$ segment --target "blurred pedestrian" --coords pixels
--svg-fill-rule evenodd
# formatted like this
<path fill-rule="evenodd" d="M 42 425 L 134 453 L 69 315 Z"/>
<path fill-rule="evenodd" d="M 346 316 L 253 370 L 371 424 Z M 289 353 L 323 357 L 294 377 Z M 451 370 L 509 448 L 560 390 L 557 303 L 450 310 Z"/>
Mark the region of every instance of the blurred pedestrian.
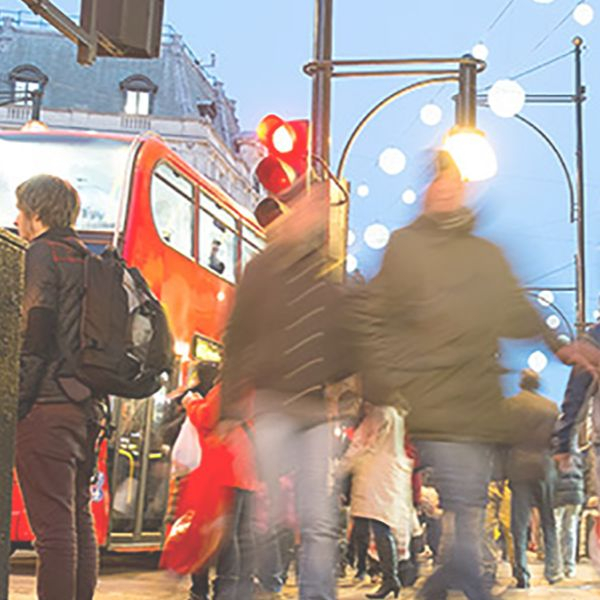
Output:
<path fill-rule="evenodd" d="M 366 553 L 371 530 L 374 534 L 382 575 L 381 585 L 377 591 L 367 594 L 367 598 L 385 598 L 389 595 L 398 596 L 400 589 L 400 583 L 397 570 L 399 557 L 398 542 L 400 546 L 401 559 L 408 559 L 413 522 L 412 489 L 412 471 L 413 461 L 407 455 L 404 443 L 405 436 L 404 419 L 393 406 L 375 406 L 365 401 L 364 406 L 365 416 L 355 433 L 351 444 L 340 464 L 340 474 L 352 473 L 352 481 L 350 513 L 354 523 L 354 533 L 358 548 L 359 563 L 357 577 L 364 576 L 366 566 L 361 559 Z"/>
<path fill-rule="evenodd" d="M 225 538 L 218 552 L 213 596 L 214 600 L 251 600 L 253 593 L 253 575 L 255 570 L 254 553 L 255 547 L 252 526 L 253 520 L 252 515 L 253 497 L 258 485 L 255 464 L 252 427 L 247 421 L 240 421 L 240 425 L 228 431 L 223 441 L 226 449 L 232 458 L 231 481 L 226 483 L 233 491 L 231 514 L 226 515 L 228 523 Z M 220 385 L 216 384 L 204 398 L 196 392 L 191 393 L 182 400 L 188 417 L 198 432 L 206 447 L 208 437 L 212 435 L 219 414 L 220 392 Z M 207 564 L 198 572 L 192 575 L 192 586 L 190 592 L 190 600 L 210 600 L 209 569 Z M 200 468 L 206 468 L 207 453 Z"/>
<path fill-rule="evenodd" d="M 21 352 L 16 449 L 17 472 L 38 554 L 37 595 L 42 600 L 89 600 L 93 597 L 97 579 L 97 545 L 90 507 L 90 485 L 95 466 L 95 446 L 100 427 L 101 410 L 90 390 L 75 378 L 71 358 L 79 348 L 79 335 L 82 312 L 83 267 L 86 250 L 73 228 L 80 210 L 79 195 L 68 182 L 50 175 L 39 175 L 24 182 L 17 189 L 17 225 L 20 235 L 31 244 L 26 251 L 25 290 L 23 304 L 24 340 Z"/>
<path fill-rule="evenodd" d="M 346 364 L 348 354 L 336 330 L 340 301 L 340 292 L 327 278 L 326 227 L 329 204 L 325 186 L 302 182 L 288 194 L 290 211 L 275 220 L 267 231 L 269 242 L 266 249 L 248 264 L 237 290 L 236 298 L 225 336 L 222 418 L 227 421 L 239 419 L 238 400 L 247 388 L 255 389 L 255 437 L 260 477 L 267 485 L 272 532 L 276 531 L 276 516 L 283 514 L 279 490 L 279 476 L 293 470 L 300 535 L 299 583 L 301 599 L 335 599 L 336 578 L 337 522 L 335 511 L 336 496 L 331 486 L 330 461 L 332 442 L 325 397 L 325 385 L 351 373 Z M 273 567 L 281 573 L 280 564 Z"/>
<path fill-rule="evenodd" d="M 585 500 L 584 463 L 583 458 L 580 452 L 574 450 L 568 465 L 557 466 L 558 473 L 554 496 L 554 511 L 559 549 L 559 572 L 567 578 L 575 578 L 579 521 Z"/>
<path fill-rule="evenodd" d="M 598 352 L 584 344 L 563 347 L 526 298 L 501 251 L 492 243 L 474 235 L 475 215 L 465 204 L 465 187 L 458 169 L 448 154 L 442 152 L 437 156 L 436 174 L 425 194 L 423 212 L 412 224 L 392 233 L 379 274 L 362 291 L 358 290 L 350 309 L 348 324 L 356 334 L 366 393 L 386 404 L 409 407 L 407 427 L 418 450 L 421 464 L 433 467 L 433 478 L 445 512 L 453 513 L 455 528 L 454 541 L 441 566 L 427 581 L 421 592 L 422 597 L 431 600 L 441 597 L 450 589 L 462 590 L 471 600 L 489 599 L 480 571 L 480 545 L 483 535 L 483 519 L 496 444 L 510 436 L 511 425 L 504 420 L 498 356 L 500 339 L 542 336 L 563 361 L 598 364 Z"/>
<path fill-rule="evenodd" d="M 515 561 L 513 567 L 513 574 L 517 581 L 517 588 L 528 588 L 530 584 L 530 574 L 527 562 L 528 533 L 531 511 L 534 506 L 539 510 L 541 527 L 544 541 L 544 574 L 548 582 L 552 584 L 562 579 L 561 571 L 559 565 L 558 546 L 553 508 L 556 473 L 552 458 L 550 443 L 552 434 L 558 415 L 558 409 L 555 403 L 539 394 L 540 379 L 538 373 L 529 369 L 522 371 L 520 383 L 521 391 L 508 401 L 508 408 L 522 413 L 527 410 L 531 415 L 527 439 L 516 445 L 510 450 L 507 468 L 507 474 L 510 484 L 512 498 L 511 503 L 511 516 Z"/>

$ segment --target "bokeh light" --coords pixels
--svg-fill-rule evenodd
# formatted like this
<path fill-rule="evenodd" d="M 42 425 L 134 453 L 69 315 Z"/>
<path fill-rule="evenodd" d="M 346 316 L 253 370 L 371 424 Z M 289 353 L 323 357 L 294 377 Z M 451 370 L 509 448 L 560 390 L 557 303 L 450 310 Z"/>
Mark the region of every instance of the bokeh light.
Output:
<path fill-rule="evenodd" d="M 589 4 L 584 2 L 577 5 L 574 10 L 573 15 L 574 20 L 580 25 L 585 26 L 589 25 L 594 19 L 594 8 Z"/>
<path fill-rule="evenodd" d="M 485 61 L 489 55 L 489 49 L 484 43 L 480 42 L 473 46 L 471 53 L 474 58 Z"/>
<path fill-rule="evenodd" d="M 364 184 L 360 184 L 357 188 L 357 195 L 360 197 L 367 197 L 369 194 L 369 189 L 368 185 Z"/>
<path fill-rule="evenodd" d="M 548 363 L 548 359 L 543 352 L 538 350 L 531 353 L 528 359 L 528 366 L 532 369 L 538 373 L 540 373 L 547 367 Z"/>
<path fill-rule="evenodd" d="M 346 269 L 348 273 L 351 273 L 355 271 L 358 267 L 358 262 L 357 258 L 353 255 L 352 254 L 348 254 L 346 258 Z"/>
<path fill-rule="evenodd" d="M 554 303 L 555 297 L 553 292 L 549 290 L 544 290 L 539 292 L 537 299 L 542 306 L 547 307 Z"/>
<path fill-rule="evenodd" d="M 402 151 L 394 147 L 389 147 L 382 151 L 379 157 L 379 166 L 387 175 L 396 175 L 402 172 L 406 166 L 406 157 Z"/>
<path fill-rule="evenodd" d="M 414 190 L 409 188 L 404 191 L 402 195 L 402 200 L 405 204 L 410 205 L 414 204 L 415 203 L 417 199 L 417 195 L 415 191 Z"/>
<path fill-rule="evenodd" d="M 500 117 L 507 118 L 513 117 L 521 111 L 525 103 L 526 97 L 525 91 L 521 85 L 515 81 L 507 79 L 496 81 L 488 93 L 488 103 L 493 112 Z"/>
<path fill-rule="evenodd" d="M 390 235 L 389 229 L 385 225 L 378 223 L 374 223 L 367 227 L 364 234 L 364 242 L 371 248 L 377 250 L 384 248 L 388 243 Z"/>
<path fill-rule="evenodd" d="M 432 103 L 428 103 L 421 108 L 420 115 L 421 121 L 425 124 L 429 126 L 433 126 L 437 125 L 441 122 L 443 114 L 441 108 L 437 105 Z"/>

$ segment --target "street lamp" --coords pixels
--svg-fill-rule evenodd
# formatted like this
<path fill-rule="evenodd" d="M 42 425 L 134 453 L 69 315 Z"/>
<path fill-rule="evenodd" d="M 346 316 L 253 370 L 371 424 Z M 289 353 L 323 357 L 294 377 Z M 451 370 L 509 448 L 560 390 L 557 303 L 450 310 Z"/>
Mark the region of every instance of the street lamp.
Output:
<path fill-rule="evenodd" d="M 575 79 L 574 94 L 523 94 L 522 103 L 519 98 L 520 109 L 526 104 L 571 104 L 575 106 L 575 128 L 576 134 L 575 169 L 576 177 L 574 182 L 566 160 L 552 138 L 540 127 L 529 119 L 514 111 L 517 97 L 522 95 L 515 86 L 511 86 L 512 96 L 508 103 L 514 104 L 509 112 L 507 106 L 501 106 L 499 110 L 495 110 L 492 102 L 493 96 L 491 92 L 487 95 L 479 94 L 477 100 L 479 105 L 489 107 L 500 116 L 512 116 L 526 125 L 540 136 L 548 145 L 558 160 L 566 180 L 569 194 L 571 223 L 576 223 L 577 248 L 575 258 L 575 287 L 565 288 L 559 291 L 576 291 L 576 327 L 578 332 L 583 332 L 587 325 L 586 297 L 585 242 L 584 148 L 583 135 L 583 104 L 586 100 L 586 89 L 582 79 L 582 62 L 583 40 L 578 36 L 572 40 L 573 47 Z M 501 86 L 506 93 L 508 80 L 503 80 Z M 505 93 L 502 100 L 496 99 L 496 102 L 505 102 L 507 98 Z"/>
<path fill-rule="evenodd" d="M 477 70 L 476 64 L 468 60 L 460 63 L 459 68 L 459 91 L 456 104 L 456 126 L 451 129 L 445 137 L 443 146 L 453 159 L 465 181 L 482 181 L 493 177 L 497 171 L 497 163 L 495 154 L 484 133 L 476 128 L 476 120 L 477 96 L 476 90 Z M 474 58 L 466 54 L 465 59 Z"/>

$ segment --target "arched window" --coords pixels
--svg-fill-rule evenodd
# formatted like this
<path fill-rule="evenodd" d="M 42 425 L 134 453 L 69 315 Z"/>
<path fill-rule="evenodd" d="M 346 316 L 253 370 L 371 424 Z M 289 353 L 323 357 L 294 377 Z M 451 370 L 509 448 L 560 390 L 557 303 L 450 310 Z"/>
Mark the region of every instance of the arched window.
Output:
<path fill-rule="evenodd" d="M 124 113 L 132 115 L 147 115 L 151 114 L 153 105 L 153 99 L 158 87 L 150 79 L 143 75 L 132 75 L 121 82 L 120 87 L 124 96 Z"/>
<path fill-rule="evenodd" d="M 10 77 L 14 104 L 23 105 L 31 105 L 33 101 L 32 93 L 42 91 L 49 78 L 38 68 L 32 65 L 21 65 L 12 70 Z"/>

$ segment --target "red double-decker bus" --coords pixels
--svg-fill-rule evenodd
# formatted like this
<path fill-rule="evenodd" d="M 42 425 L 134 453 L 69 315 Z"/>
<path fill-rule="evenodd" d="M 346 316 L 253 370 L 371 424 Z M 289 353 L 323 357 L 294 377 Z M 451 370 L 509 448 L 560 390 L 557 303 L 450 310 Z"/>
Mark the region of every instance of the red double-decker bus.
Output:
<path fill-rule="evenodd" d="M 138 267 L 167 311 L 174 336 L 178 368 L 169 382 L 149 399 L 110 398 L 115 435 L 101 448 L 99 478 L 93 489 L 93 508 L 100 545 L 110 550 L 125 551 L 158 550 L 162 542 L 163 519 L 167 501 L 172 437 L 166 430 L 175 410 L 168 392 L 185 381 L 186 371 L 194 361 L 219 361 L 221 335 L 236 283 L 245 265 L 263 246 L 264 238 L 251 213 L 192 168 L 155 135 L 145 135 L 137 138 L 65 131 L 0 132 L 0 226 L 12 226 L 16 214 L 14 190 L 19 183 L 36 174 L 50 173 L 70 181 L 79 191 L 83 207 L 76 227 L 89 248 L 99 253 L 108 244 L 116 245 L 129 265 Z M 15 484 L 13 497 L 12 540 L 15 546 L 29 543 L 32 538 L 19 490 Z"/>

